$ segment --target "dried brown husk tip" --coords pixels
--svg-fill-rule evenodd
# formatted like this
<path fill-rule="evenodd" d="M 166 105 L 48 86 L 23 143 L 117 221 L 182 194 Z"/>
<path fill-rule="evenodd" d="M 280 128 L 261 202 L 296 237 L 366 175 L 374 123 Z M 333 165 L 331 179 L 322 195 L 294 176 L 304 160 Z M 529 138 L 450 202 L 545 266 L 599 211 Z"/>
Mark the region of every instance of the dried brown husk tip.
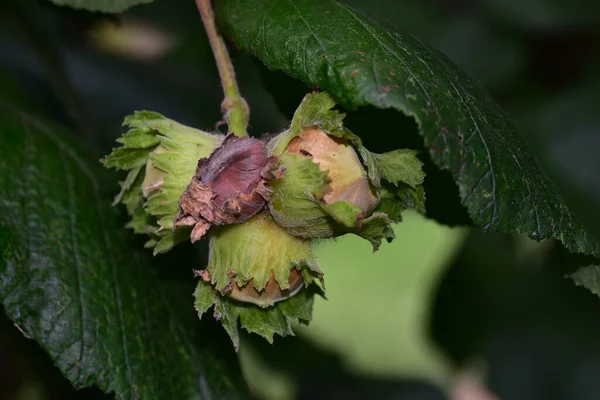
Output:
<path fill-rule="evenodd" d="M 242 223 L 264 209 L 271 193 L 267 182 L 280 174 L 275 169 L 277 162 L 277 156 L 269 156 L 264 143 L 257 139 L 246 137 L 236 137 L 231 133 L 210 156 L 199 160 L 195 175 L 179 200 L 180 209 L 174 220 L 173 229 L 182 226 L 193 226 L 190 241 L 194 242 L 203 237 L 211 226 L 216 226 Z"/>

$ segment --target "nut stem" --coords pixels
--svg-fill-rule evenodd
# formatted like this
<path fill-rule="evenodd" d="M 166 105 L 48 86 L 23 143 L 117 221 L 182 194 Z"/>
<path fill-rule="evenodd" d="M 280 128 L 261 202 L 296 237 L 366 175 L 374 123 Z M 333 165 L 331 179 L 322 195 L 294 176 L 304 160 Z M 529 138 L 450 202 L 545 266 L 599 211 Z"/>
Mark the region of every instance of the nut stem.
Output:
<path fill-rule="evenodd" d="M 233 67 L 223 38 L 218 32 L 216 27 L 214 14 L 210 0 L 196 0 L 196 4 L 201 16 L 217 65 L 225 97 L 221 105 L 221 108 L 228 126 L 229 131 L 240 137 L 247 136 L 246 128 L 248 123 L 249 109 L 245 100 L 241 96 L 237 84 Z"/>

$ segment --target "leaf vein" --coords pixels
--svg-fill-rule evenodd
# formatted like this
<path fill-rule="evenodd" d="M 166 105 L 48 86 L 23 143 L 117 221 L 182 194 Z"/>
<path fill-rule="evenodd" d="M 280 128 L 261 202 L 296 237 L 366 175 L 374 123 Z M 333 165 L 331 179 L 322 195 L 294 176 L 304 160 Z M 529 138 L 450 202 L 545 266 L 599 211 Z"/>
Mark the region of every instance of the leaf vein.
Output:
<path fill-rule="evenodd" d="M 99 216 L 99 221 L 101 225 L 102 236 L 104 245 L 107 252 L 107 256 L 110 264 L 112 274 L 111 275 L 114 293 L 116 298 L 117 311 L 119 324 L 119 329 L 121 337 L 121 345 L 126 368 L 127 379 L 129 386 L 130 399 L 133 399 L 137 397 L 134 390 L 134 382 L 127 347 L 127 339 L 124 324 L 123 315 L 122 300 L 117 278 L 116 266 L 110 243 L 106 235 L 106 231 L 103 226 L 104 216 L 103 218 L 102 205 L 98 195 L 98 191 L 94 190 L 95 201 Z"/>
<path fill-rule="evenodd" d="M 528 192 L 528 196 L 527 196 L 530 200 L 530 202 L 533 206 L 534 212 L 536 217 L 537 229 L 537 233 L 540 238 L 542 237 L 541 224 L 539 214 L 538 205 L 536 199 L 534 198 L 531 190 L 529 181 L 525 175 L 520 163 L 520 162 L 513 152 L 512 157 L 517 165 L 525 183 L 526 184 L 526 188 Z"/>
<path fill-rule="evenodd" d="M 486 141 L 481 133 L 479 126 L 473 115 L 466 102 L 459 91 L 450 79 L 450 83 L 458 97 L 465 107 L 465 109 L 474 125 L 476 131 L 485 149 L 492 180 L 492 186 L 491 190 L 493 205 L 492 217 L 489 223 L 485 225 L 486 230 L 490 226 L 494 224 L 497 217 L 497 210 L 496 187 L 496 179 L 493 166 L 491 153 L 488 146 Z M 479 114 L 482 113 L 477 109 Z M 474 106 L 473 102 L 470 104 Z"/>
<path fill-rule="evenodd" d="M 79 362 L 83 363 L 85 343 L 86 317 L 83 292 L 82 288 L 81 261 L 76 240 L 75 229 L 76 222 L 74 192 L 72 176 L 67 169 L 65 164 L 64 155 L 62 149 L 57 147 L 59 155 L 59 159 L 66 183 L 69 205 L 68 220 L 70 241 L 76 274 L 75 288 L 78 298 L 78 310 L 80 318 L 80 336 L 81 340 L 79 352 Z M 81 379 L 81 368 L 78 368 L 77 381 Z"/>
<path fill-rule="evenodd" d="M 333 65 L 331 63 L 328 56 L 327 51 L 324 45 L 314 32 L 308 23 L 304 18 L 297 7 L 294 5 L 293 0 L 288 0 L 289 3 L 296 12 L 310 33 L 315 39 L 323 51 L 325 56 L 326 63 L 333 69 Z M 305 61 L 304 63 L 306 76 L 308 77 L 308 73 L 306 71 L 306 44 L 305 46 Z"/>
<path fill-rule="evenodd" d="M 414 80 L 420 87 L 424 95 L 426 96 L 428 103 L 432 105 L 438 119 L 438 123 L 442 124 L 441 115 L 437 106 L 431 99 L 430 95 L 421 81 L 414 73 L 412 70 L 399 55 L 383 43 L 375 33 L 362 21 L 357 16 L 351 9 L 337 2 L 332 2 L 347 12 L 353 19 L 359 23 L 359 25 L 377 41 L 378 45 L 386 50 L 400 62 L 409 73 Z M 446 133 L 441 129 L 438 133 L 441 134 L 444 144 L 444 149 L 448 148 Z"/>

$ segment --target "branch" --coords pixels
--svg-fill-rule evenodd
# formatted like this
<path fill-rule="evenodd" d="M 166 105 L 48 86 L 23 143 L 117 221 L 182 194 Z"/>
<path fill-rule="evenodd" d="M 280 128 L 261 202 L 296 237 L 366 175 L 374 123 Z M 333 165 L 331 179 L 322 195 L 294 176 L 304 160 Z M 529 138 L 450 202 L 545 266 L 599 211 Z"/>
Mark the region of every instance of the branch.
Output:
<path fill-rule="evenodd" d="M 217 65 L 225 97 L 221 105 L 221 108 L 228 126 L 229 131 L 240 137 L 247 136 L 246 129 L 248 123 L 249 113 L 249 109 L 245 100 L 241 96 L 237 84 L 233 67 L 224 41 L 221 35 L 217 32 L 214 14 L 209 0 L 196 0 L 196 4 L 201 16 Z"/>

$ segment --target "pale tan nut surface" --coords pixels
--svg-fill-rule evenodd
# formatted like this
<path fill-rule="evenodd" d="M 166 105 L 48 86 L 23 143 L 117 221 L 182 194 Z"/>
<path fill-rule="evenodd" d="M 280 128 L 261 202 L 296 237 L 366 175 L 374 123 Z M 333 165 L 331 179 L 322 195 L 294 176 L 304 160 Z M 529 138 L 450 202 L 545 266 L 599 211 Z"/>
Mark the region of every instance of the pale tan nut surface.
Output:
<path fill-rule="evenodd" d="M 317 164 L 322 171 L 327 172 L 329 180 L 329 187 L 323 198 L 326 203 L 331 204 L 337 201 L 345 200 L 358 206 L 368 215 L 374 210 L 379 203 L 379 199 L 369 182 L 365 170 L 354 149 L 344 140 L 329 135 L 317 128 L 303 129 L 302 135 L 291 140 L 286 150 L 287 152 L 309 157 Z"/>
<path fill-rule="evenodd" d="M 293 296 L 304 286 L 302 275 L 298 269 L 294 268 L 290 270 L 289 289 L 281 289 L 275 278 L 273 271 L 271 271 L 270 279 L 266 286 L 263 290 L 259 291 L 255 288 L 253 279 L 241 287 L 234 283 L 230 286 L 230 290 L 227 294 L 231 297 L 239 301 L 252 303 L 260 306 L 265 307 L 279 301 L 284 300 Z"/>

